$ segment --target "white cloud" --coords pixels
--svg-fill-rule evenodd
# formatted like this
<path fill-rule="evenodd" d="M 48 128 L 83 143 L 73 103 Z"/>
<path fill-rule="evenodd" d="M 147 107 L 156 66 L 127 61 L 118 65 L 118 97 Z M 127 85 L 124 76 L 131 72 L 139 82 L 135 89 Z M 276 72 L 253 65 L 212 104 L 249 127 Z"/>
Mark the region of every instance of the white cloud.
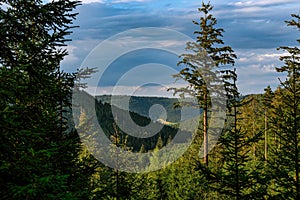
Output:
<path fill-rule="evenodd" d="M 168 88 L 173 87 L 178 87 L 176 88 L 187 86 L 184 84 L 171 84 L 167 86 L 166 85 L 162 86 L 149 86 L 145 87 L 135 86 L 124 86 L 120 85 L 116 86 L 109 86 L 101 87 L 89 86 L 86 90 L 88 93 L 94 96 L 101 95 L 112 95 L 110 94 L 117 95 L 138 96 L 155 96 L 170 97 L 174 97 L 173 92 L 171 91 L 167 91 Z M 175 96 L 175 97 L 179 97 L 177 96 L 179 95 Z"/>
<path fill-rule="evenodd" d="M 92 3 L 104 3 L 104 0 L 80 0 L 83 2 L 81 3 L 87 3 L 85 4 Z"/>
<path fill-rule="evenodd" d="M 269 65 L 263 65 L 262 70 L 265 72 L 269 73 L 269 72 L 273 73 L 276 72 L 275 64 L 271 64 Z"/>
<path fill-rule="evenodd" d="M 258 55 L 257 59 L 260 61 L 270 60 L 273 59 L 273 60 L 278 59 L 282 56 L 286 56 L 290 54 L 286 53 L 266 53 L 268 54 L 264 54 Z"/>
<path fill-rule="evenodd" d="M 81 3 L 85 4 L 94 3 L 105 3 L 105 0 L 81 0 Z M 52 1 L 53 0 L 43 0 L 43 2 L 48 3 Z"/>
<path fill-rule="evenodd" d="M 282 66 L 282 62 L 279 59 L 280 56 L 288 55 L 284 52 L 280 52 L 275 49 L 240 49 L 236 51 L 239 58 L 237 61 L 238 85 L 239 90 L 244 94 L 259 93 L 263 93 L 264 88 L 269 85 L 274 89 L 279 85 L 278 77 L 284 79 L 285 74 L 276 72 L 276 67 Z"/>
<path fill-rule="evenodd" d="M 236 6 L 236 7 L 228 9 L 222 9 L 214 11 L 214 12 L 216 15 L 225 19 L 226 18 L 232 19 L 233 21 L 237 19 L 242 16 L 253 17 L 265 16 L 267 14 L 265 13 L 270 13 L 270 11 L 274 11 L 270 8 L 263 7 L 257 6 L 246 6 L 244 7 L 240 6 Z M 236 19 L 233 19 L 234 18 Z"/>
<path fill-rule="evenodd" d="M 238 83 L 237 83 L 239 90 L 243 95 L 248 94 L 259 93 L 263 93 L 263 89 L 267 86 L 270 85 L 274 90 L 279 83 L 278 81 L 278 77 L 283 77 L 284 75 L 282 74 L 278 74 L 275 69 L 275 64 L 251 64 L 246 66 L 240 67 L 237 68 L 238 78 Z"/>
<path fill-rule="evenodd" d="M 238 61 L 239 63 L 244 65 L 247 64 L 263 64 L 268 65 L 280 62 L 279 59 L 281 56 L 285 56 L 290 55 L 286 52 L 281 52 L 281 53 L 275 49 L 256 49 L 254 50 L 239 50 L 237 51 L 238 57 Z"/>
<path fill-rule="evenodd" d="M 112 3 L 123 3 L 136 2 L 146 2 L 150 0 L 113 0 Z"/>
<path fill-rule="evenodd" d="M 249 7 L 245 7 L 233 10 L 235 12 L 249 13 L 262 12 L 267 10 L 268 9 L 257 6 L 253 6 Z"/>
<path fill-rule="evenodd" d="M 274 13 L 279 13 L 281 14 L 287 10 L 285 9 L 292 9 L 290 8 L 299 6 L 299 0 L 243 0 L 245 1 L 231 2 L 227 4 L 230 6 L 230 9 L 220 9 L 217 13 L 221 15 L 228 14 L 232 16 L 232 14 L 244 14 L 248 16 L 249 17 L 254 17 L 256 18 L 262 16 L 266 16 L 271 17 L 269 16 L 276 14 Z M 242 16 L 234 15 L 234 17 L 240 17 Z"/>
<path fill-rule="evenodd" d="M 68 55 L 64 58 L 64 62 L 69 62 L 78 60 L 79 59 L 75 56 L 74 52 L 77 48 L 77 47 L 72 45 L 68 45 L 66 48 L 66 49 L 68 53 Z"/>
<path fill-rule="evenodd" d="M 256 0 L 254 1 L 242 1 L 230 3 L 230 5 L 233 5 L 241 7 L 256 6 L 267 6 L 276 4 L 280 4 L 293 3 L 293 2 L 297 3 L 300 1 L 298 0 Z"/>

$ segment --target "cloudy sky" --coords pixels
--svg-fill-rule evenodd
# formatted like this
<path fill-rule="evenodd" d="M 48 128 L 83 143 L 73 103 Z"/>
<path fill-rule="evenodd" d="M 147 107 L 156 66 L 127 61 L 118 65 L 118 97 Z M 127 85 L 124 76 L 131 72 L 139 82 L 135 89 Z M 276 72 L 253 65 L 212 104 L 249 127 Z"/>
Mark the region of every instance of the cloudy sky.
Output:
<path fill-rule="evenodd" d="M 193 31 L 197 30 L 197 26 L 193 25 L 192 20 L 198 20 L 200 16 L 198 9 L 201 5 L 201 0 L 83 0 L 83 4 L 77 8 L 78 16 L 75 22 L 80 28 L 73 29 L 72 40 L 68 45 L 69 54 L 62 63 L 63 67 L 66 71 L 73 71 L 83 66 L 96 67 L 102 72 L 98 76 L 98 84 L 94 84 L 89 88 L 97 88 L 97 94 L 111 93 L 116 85 L 120 93 L 124 93 L 128 90 L 138 95 L 167 95 L 163 89 L 171 85 L 175 80 L 170 76 L 179 68 L 175 66 L 178 60 L 175 49 L 181 48 L 184 52 L 184 37 L 181 38 L 180 33 L 194 39 Z M 211 0 L 211 4 L 214 5 L 213 14 L 218 20 L 217 27 L 225 30 L 223 40 L 233 48 L 238 57 L 236 64 L 239 79 L 238 86 L 242 94 L 261 93 L 266 86 L 271 85 L 274 89 L 278 84 L 278 77 L 285 78 L 280 74 L 276 73 L 275 68 L 282 64 L 278 59 L 284 52 L 275 50 L 282 45 L 297 46 L 296 40 L 299 36 L 299 31 L 285 25 L 284 21 L 291 19 L 290 14 L 300 14 L 300 0 L 247 0 L 243 1 L 225 0 Z M 145 44 L 145 48 L 133 49 L 124 53 L 119 49 L 135 44 L 138 37 L 138 45 Z M 143 29 L 147 27 L 162 28 L 173 31 L 171 38 L 166 37 L 169 33 L 158 33 L 156 29 Z M 121 54 L 115 56 L 111 63 L 102 60 L 101 56 L 109 57 L 110 53 Z M 114 42 L 123 43 L 119 46 L 109 44 Z M 133 30 L 143 30 L 138 33 L 129 31 Z M 146 38 L 146 44 L 141 42 L 142 38 Z M 147 39 L 151 38 L 152 44 Z M 170 48 L 175 51 L 170 52 Z"/>

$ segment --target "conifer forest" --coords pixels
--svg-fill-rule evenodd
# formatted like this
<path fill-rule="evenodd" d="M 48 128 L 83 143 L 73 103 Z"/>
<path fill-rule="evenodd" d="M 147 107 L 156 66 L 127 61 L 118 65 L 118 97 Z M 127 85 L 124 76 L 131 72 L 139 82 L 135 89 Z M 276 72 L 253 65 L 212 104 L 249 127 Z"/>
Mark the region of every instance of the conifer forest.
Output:
<path fill-rule="evenodd" d="M 300 200 L 300 37 L 286 42 L 286 46 L 278 46 L 276 50 L 282 54 L 276 58 L 280 65 L 275 66 L 278 76 L 276 88 L 266 85 L 263 94 L 241 94 L 238 87 L 239 77 L 237 60 L 239 55 L 225 37 L 231 28 L 225 30 L 219 25 L 212 2 L 200 1 L 194 9 L 198 17 L 189 22 L 194 41 L 188 41 L 174 68 L 178 72 L 171 78 L 185 82 L 185 86 L 168 88 L 168 92 L 178 96 L 197 100 L 193 103 L 179 101 L 170 97 L 153 96 L 149 97 L 101 94 L 94 96 L 86 92 L 87 85 L 86 80 L 98 71 L 92 66 L 72 71 L 64 70 L 63 61 L 70 53 L 67 48 L 78 28 L 76 22 L 78 15 L 77 8 L 82 7 L 82 2 L 75 0 L 0 0 L 0 179 L 0 199 L 33 200 L 62 199 L 66 200 L 105 199 L 117 200 L 138 199 L 161 200 L 242 199 L 289 199 Z M 119 124 L 127 125 L 133 122 L 141 127 L 148 126 L 160 131 L 150 137 L 138 137 L 128 134 L 139 130 L 133 129 L 124 130 Z M 218 101 L 212 98 L 212 94 L 225 99 L 222 129 L 214 128 L 213 119 Z M 102 129 L 109 146 L 115 146 L 122 152 L 130 152 L 126 158 L 116 153 L 108 153 L 111 149 L 97 144 L 102 144 L 102 138 L 97 138 L 97 131 L 90 125 L 94 119 Z M 300 21 L 299 8 L 295 8 L 295 13 L 289 13 L 287 20 L 280 23 L 300 36 Z M 168 115 L 163 119 L 155 119 L 149 111 L 153 104 L 163 106 Z M 176 159 L 160 151 L 177 139 L 179 131 L 184 139 L 170 147 L 174 156 L 177 152 L 184 152 Z M 144 163 L 139 169 L 123 170 L 127 164 Z M 188 112 L 185 119 L 181 118 L 181 107 L 190 107 L 194 112 Z M 127 99 L 130 103 L 129 108 L 117 106 L 117 103 Z M 74 106 L 74 91 L 83 99 L 76 99 L 80 104 Z M 192 140 L 186 150 L 182 151 L 182 142 Z M 100 155 L 111 161 L 114 167 L 102 162 Z M 96 113 L 93 119 L 88 115 L 92 110 Z M 214 137 L 214 131 L 220 131 L 218 138 Z M 133 155 L 148 155 L 152 155 L 148 157 L 136 157 Z M 142 134 L 147 135 L 147 129 L 141 129 Z M 94 105 L 89 109 L 81 105 Z M 290 47 L 291 41 L 298 45 Z M 190 128 L 196 123 L 196 129 Z M 207 56 L 203 58 L 203 51 Z"/>

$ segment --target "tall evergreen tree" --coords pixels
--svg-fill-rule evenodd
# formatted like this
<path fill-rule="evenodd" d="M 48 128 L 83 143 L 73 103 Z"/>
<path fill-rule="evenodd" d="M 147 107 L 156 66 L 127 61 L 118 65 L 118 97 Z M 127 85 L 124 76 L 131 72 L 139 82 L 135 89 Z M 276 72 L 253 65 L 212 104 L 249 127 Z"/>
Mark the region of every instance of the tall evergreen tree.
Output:
<path fill-rule="evenodd" d="M 269 142 L 269 138 L 268 131 L 269 133 L 268 120 L 268 116 L 271 114 L 269 113 L 271 109 L 272 103 L 274 96 L 274 94 L 270 86 L 269 86 L 263 90 L 265 91 L 265 92 L 263 96 L 263 100 L 264 116 L 264 158 L 266 162 L 268 159 L 268 152 Z"/>
<path fill-rule="evenodd" d="M 248 135 L 253 137 L 254 136 L 260 131 L 262 131 L 264 127 L 264 110 L 262 110 L 261 101 L 262 97 L 261 93 L 257 95 L 251 95 L 247 97 L 243 98 L 243 101 L 249 101 L 249 103 L 244 105 L 240 108 L 241 115 L 240 116 L 241 118 L 240 123 L 241 127 L 246 133 Z M 252 156 L 253 162 L 262 160 L 264 157 L 264 146 L 263 141 L 259 141 L 258 143 L 254 143 L 252 147 Z"/>
<path fill-rule="evenodd" d="M 196 42 L 187 42 L 186 50 L 191 52 L 180 56 L 181 60 L 178 62 L 178 66 L 182 66 L 184 67 L 178 74 L 174 76 L 177 79 L 182 79 L 190 85 L 184 88 L 170 88 L 174 91 L 174 95 L 178 93 L 184 96 L 184 94 L 190 95 L 197 98 L 198 104 L 203 110 L 203 129 L 204 163 L 208 166 L 208 115 L 210 106 L 209 90 L 209 86 L 218 80 L 217 74 L 213 72 L 214 68 L 234 65 L 236 56 L 230 46 L 225 46 L 222 39 L 224 30 L 220 28 L 214 28 L 217 24 L 217 20 L 211 13 L 213 6 L 209 3 L 202 2 L 202 7 L 198 9 L 202 15 L 198 21 L 192 21 L 200 29 L 193 32 L 196 36 Z"/>
<path fill-rule="evenodd" d="M 283 101 L 282 99 L 284 95 L 283 92 L 283 90 L 279 85 L 274 92 L 274 97 L 271 106 L 272 109 L 280 108 L 279 107 L 283 106 Z M 281 122 L 279 121 L 275 122 L 270 116 L 269 121 L 270 129 L 271 129 L 273 133 L 273 146 L 271 146 L 271 149 L 281 148 L 279 147 L 281 146 L 280 141 L 281 139 L 277 137 L 276 131 L 273 131 L 274 129 L 274 127 L 279 127 L 278 125 Z M 274 110 L 269 114 L 274 115 L 276 115 L 275 114 Z M 276 128 L 277 130 L 279 129 L 277 128 Z M 275 151 L 273 150 L 272 150 L 273 152 Z M 276 124 L 277 124 L 277 125 L 273 125 Z"/>
<path fill-rule="evenodd" d="M 6 0 L 0 2 L 0 47 L 0 122 L 1 141 L 0 150 L 0 194 L 2 199 L 85 199 L 89 198 L 88 183 L 88 177 L 83 169 L 78 156 L 80 149 L 80 142 L 76 132 L 67 132 L 68 126 L 65 110 L 70 106 L 71 92 L 74 76 L 60 70 L 60 63 L 67 53 L 63 48 L 72 27 L 72 22 L 77 15 L 72 11 L 79 5 L 79 1 L 61 0 L 44 4 L 41 0 Z"/>
<path fill-rule="evenodd" d="M 216 190 L 232 199 L 253 199 L 262 198 L 264 192 L 259 187 L 260 177 L 258 177 L 257 172 L 259 169 L 260 165 L 250 165 L 250 155 L 252 144 L 258 141 L 260 134 L 250 135 L 242 129 L 240 122 L 241 120 L 241 114 L 240 109 L 242 105 L 249 104 L 249 101 L 243 101 L 241 98 L 236 85 L 237 75 L 235 71 L 227 70 L 224 76 L 227 90 L 228 100 L 228 106 L 226 126 L 220 138 L 219 147 L 217 148 L 221 157 L 221 162 L 222 164 L 220 168 L 209 170 L 212 185 Z M 250 168 L 255 167 L 255 170 Z"/>
<path fill-rule="evenodd" d="M 285 51 L 288 55 L 279 57 L 284 62 L 284 66 L 276 68 L 278 72 L 287 74 L 287 79 L 280 84 L 282 89 L 280 93 L 280 97 L 281 103 L 274 108 L 274 116 L 272 116 L 270 122 L 272 125 L 272 131 L 274 131 L 276 135 L 276 141 L 281 146 L 272 149 L 273 156 L 270 166 L 272 168 L 274 183 L 274 198 L 289 199 L 300 199 L 300 181 L 299 177 L 300 169 L 300 118 L 300 51 L 299 47 L 289 47 L 285 46 L 278 49 Z M 292 20 L 286 22 L 288 26 L 296 27 L 300 31 L 300 16 L 293 14 L 292 16 Z M 298 44 L 300 41 L 298 38 Z"/>

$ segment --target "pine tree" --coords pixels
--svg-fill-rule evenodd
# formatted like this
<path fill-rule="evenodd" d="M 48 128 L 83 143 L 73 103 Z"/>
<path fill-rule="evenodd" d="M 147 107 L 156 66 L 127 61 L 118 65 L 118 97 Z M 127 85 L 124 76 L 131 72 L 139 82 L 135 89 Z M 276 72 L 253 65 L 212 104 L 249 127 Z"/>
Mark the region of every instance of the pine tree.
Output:
<path fill-rule="evenodd" d="M 79 5 L 79 1 L 54 1 L 45 4 L 40 0 L 16 0 L 14 1 L 0 1 L 1 5 L 6 4 L 0 7 L 0 43 L 1 47 L 0 52 L 0 118 L 1 146 L 0 160 L 1 165 L 0 170 L 0 194 L 2 199 L 85 199 L 89 197 L 89 177 L 83 169 L 78 156 L 81 148 L 79 138 L 75 132 L 68 132 L 68 122 L 66 118 L 66 110 L 70 107 L 71 91 L 75 77 L 60 70 L 60 63 L 67 53 L 63 48 L 72 27 L 72 22 L 76 16 L 72 11 Z"/>
<path fill-rule="evenodd" d="M 209 148 L 208 139 L 208 114 L 211 105 L 209 95 L 210 91 L 208 86 L 213 84 L 218 81 L 218 77 L 217 73 L 213 72 L 215 67 L 216 68 L 221 66 L 226 67 L 234 65 L 236 56 L 233 52 L 232 48 L 224 45 L 224 43 L 222 39 L 224 30 L 220 28 L 215 28 L 217 21 L 211 13 L 213 7 L 208 2 L 207 4 L 203 2 L 202 7 L 197 10 L 204 16 L 201 16 L 199 21 L 193 21 L 194 24 L 199 27 L 199 30 L 193 32 L 196 36 L 196 42 L 188 42 L 186 48 L 187 51 L 191 51 L 191 53 L 183 54 L 179 57 L 182 59 L 178 62 L 178 66 L 183 66 L 179 73 L 173 76 L 177 79 L 181 79 L 187 82 L 189 85 L 184 88 L 171 88 L 175 94 L 179 93 L 181 96 L 188 95 L 195 97 L 199 106 L 203 109 L 203 129 L 204 163 L 208 166 L 208 146 Z"/>
<path fill-rule="evenodd" d="M 224 77 L 228 99 L 226 127 L 220 138 L 219 146 L 218 149 L 222 165 L 216 169 L 208 169 L 208 178 L 211 182 L 211 186 L 221 193 L 227 196 L 231 199 L 251 199 L 262 198 L 264 194 L 260 187 L 261 177 L 258 176 L 257 172 L 261 166 L 249 163 L 250 155 L 252 144 L 258 141 L 260 134 L 257 133 L 253 136 L 246 133 L 240 125 L 241 117 L 240 107 L 250 102 L 248 101 L 243 101 L 240 97 L 236 84 L 237 78 L 236 71 L 226 70 Z M 255 170 L 252 169 L 253 166 Z"/>
<path fill-rule="evenodd" d="M 266 162 L 268 159 L 268 153 L 269 139 L 268 134 L 269 130 L 268 123 L 268 116 L 270 115 L 269 111 L 271 110 L 272 102 L 274 97 L 274 93 L 272 91 L 271 87 L 269 86 L 263 90 L 265 91 L 265 92 L 263 96 L 263 100 L 264 116 L 264 141 L 265 139 L 264 146 L 264 158 Z"/>
<path fill-rule="evenodd" d="M 279 85 L 274 92 L 274 97 L 271 106 L 271 108 L 276 110 L 276 108 L 283 106 L 283 101 L 282 99 L 284 95 L 283 92 L 283 90 Z M 270 124 L 270 129 L 271 129 L 273 133 L 273 144 L 272 149 L 280 148 L 281 145 L 280 142 L 281 139 L 277 137 L 276 131 L 273 131 L 274 129 L 274 127 L 279 127 L 278 125 L 280 122 L 281 121 L 273 122 L 275 121 L 271 119 L 273 118 L 269 118 Z M 273 115 L 275 115 L 275 111 L 274 110 L 270 113 Z M 276 124 L 278 124 L 277 125 L 273 125 Z M 276 128 L 277 130 L 279 129 L 277 128 Z"/>
<path fill-rule="evenodd" d="M 272 148 L 272 161 L 270 164 L 273 174 L 274 185 L 273 189 L 274 191 L 273 196 L 274 198 L 289 199 L 300 199 L 300 182 L 299 178 L 300 162 L 300 157 L 299 153 L 300 149 L 299 143 L 300 131 L 300 67 L 300 49 L 297 47 L 289 47 L 285 46 L 278 49 L 285 51 L 288 55 L 280 57 L 280 60 L 284 62 L 284 66 L 276 68 L 278 72 L 287 74 L 287 79 L 280 82 L 281 89 L 279 94 L 277 91 L 277 95 L 280 95 L 280 98 L 274 96 L 282 102 L 277 104 L 276 102 L 273 115 L 271 117 L 270 122 L 272 126 L 272 131 L 274 131 L 276 135 L 276 142 L 280 145 L 276 148 Z M 293 14 L 293 19 L 286 22 L 288 26 L 296 27 L 300 31 L 300 16 Z M 298 44 L 300 41 L 298 38 Z"/>
<path fill-rule="evenodd" d="M 248 101 L 249 103 L 244 105 L 240 108 L 241 116 L 240 124 L 243 130 L 250 136 L 254 137 L 256 134 L 264 129 L 264 115 L 265 111 L 263 110 L 262 109 L 261 103 L 262 95 L 258 94 L 259 95 L 251 95 L 244 98 L 243 97 L 243 101 Z M 253 159 L 253 162 L 262 160 L 264 155 L 264 144 L 261 143 L 265 141 L 259 141 L 258 143 L 254 143 L 252 147 L 252 154 L 251 158 Z"/>

